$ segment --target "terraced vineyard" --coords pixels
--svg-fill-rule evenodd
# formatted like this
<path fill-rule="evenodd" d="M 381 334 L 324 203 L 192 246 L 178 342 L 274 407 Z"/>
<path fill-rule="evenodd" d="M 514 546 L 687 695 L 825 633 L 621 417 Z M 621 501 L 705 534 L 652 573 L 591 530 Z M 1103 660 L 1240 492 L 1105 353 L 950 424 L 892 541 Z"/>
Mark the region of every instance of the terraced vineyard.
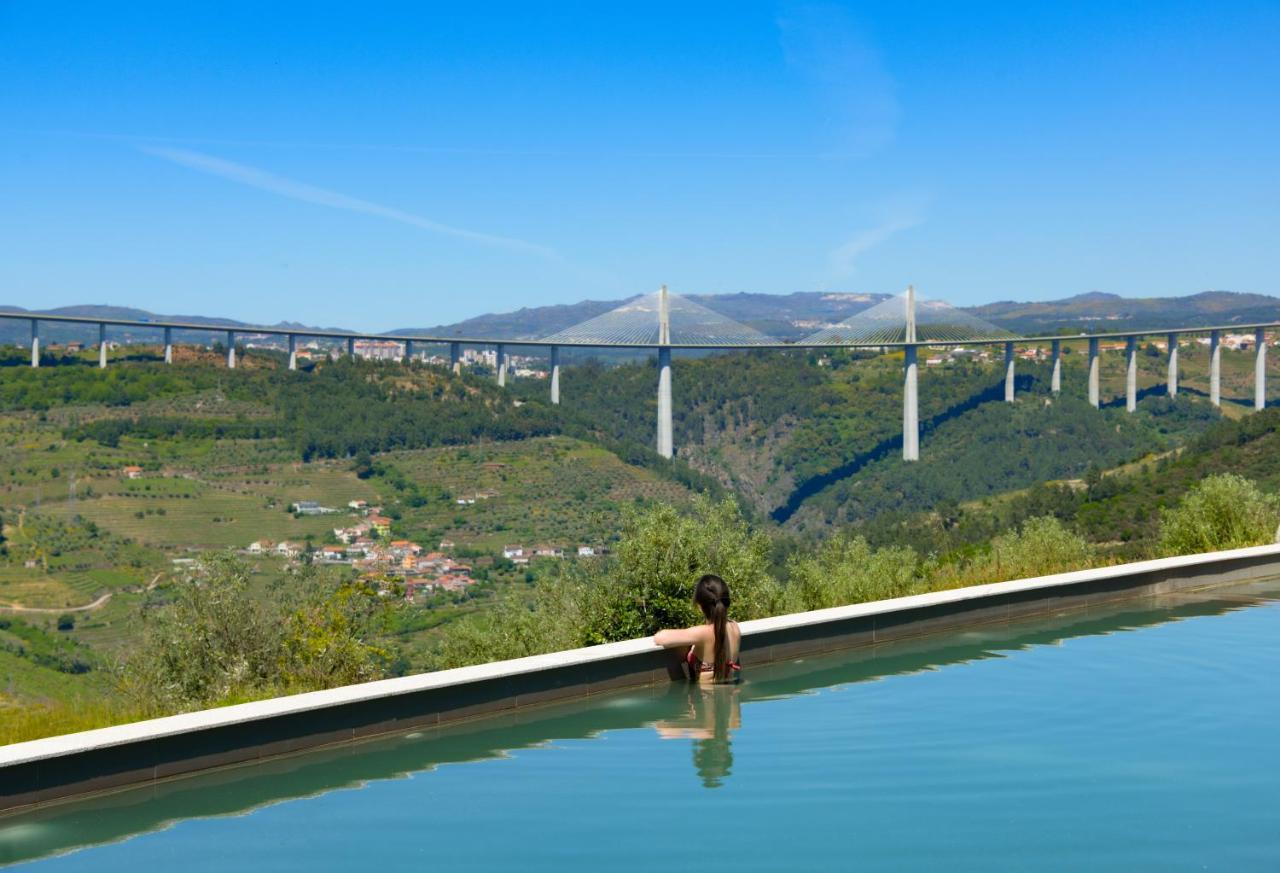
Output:
<path fill-rule="evenodd" d="M 361 491 L 356 488 L 343 488 L 336 496 L 333 488 L 319 485 L 298 486 L 298 493 L 312 496 L 298 497 L 285 487 L 251 490 L 243 480 L 215 478 L 213 482 L 180 479 L 180 489 L 164 487 L 149 493 L 136 490 L 68 503 L 47 506 L 44 511 L 64 518 L 76 513 L 115 534 L 147 545 L 172 549 L 242 547 L 257 539 L 301 540 L 309 536 L 320 539 L 334 526 L 333 515 L 295 517 L 287 510 L 295 499 L 333 499 Z M 345 507 L 346 499 L 336 505 Z"/>

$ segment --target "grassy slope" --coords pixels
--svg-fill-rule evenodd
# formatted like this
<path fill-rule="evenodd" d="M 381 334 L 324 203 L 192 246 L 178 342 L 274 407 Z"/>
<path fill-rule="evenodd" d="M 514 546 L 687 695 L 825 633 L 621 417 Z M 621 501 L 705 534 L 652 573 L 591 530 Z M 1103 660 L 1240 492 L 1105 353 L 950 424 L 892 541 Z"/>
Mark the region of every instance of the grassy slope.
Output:
<path fill-rule="evenodd" d="M 405 508 L 401 528 L 407 535 L 434 547 L 434 539 L 447 538 L 464 547 L 496 551 L 506 544 L 549 544 L 565 547 L 602 543 L 613 538 L 619 525 L 619 511 L 629 504 L 657 500 L 678 503 L 688 502 L 690 491 L 645 469 L 629 466 L 599 447 L 569 437 L 547 437 L 513 443 L 486 443 L 473 446 L 394 452 L 382 456 L 386 462 L 438 497 L 421 508 Z M 476 498 L 476 504 L 459 506 L 456 499 Z"/>

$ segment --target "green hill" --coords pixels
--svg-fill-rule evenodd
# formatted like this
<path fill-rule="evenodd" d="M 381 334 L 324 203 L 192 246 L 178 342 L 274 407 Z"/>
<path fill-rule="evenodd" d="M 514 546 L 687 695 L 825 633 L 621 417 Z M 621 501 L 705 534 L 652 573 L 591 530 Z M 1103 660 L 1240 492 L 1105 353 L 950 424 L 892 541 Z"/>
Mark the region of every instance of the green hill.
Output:
<path fill-rule="evenodd" d="M 1039 481 L 1080 476 L 1090 464 L 1108 467 L 1182 445 L 1200 433 L 1220 415 L 1204 399 L 1202 349 L 1186 349 L 1182 395 L 1173 404 L 1164 396 L 1165 358 L 1159 353 L 1139 355 L 1139 411 L 1127 414 L 1118 395 L 1123 389 L 1123 354 L 1106 351 L 1102 365 L 1103 410 L 1094 410 L 1085 404 L 1085 360 L 1069 343 L 1064 358 L 1064 391 L 1059 399 L 1048 395 L 1049 363 L 1019 361 L 1017 403 L 1003 403 L 1003 363 L 992 359 L 941 360 L 920 379 L 921 463 L 901 463 L 901 356 L 827 352 L 749 352 L 677 360 L 674 369 L 674 423 L 677 458 L 736 492 L 757 514 L 810 532 L 823 525 L 869 521 L 880 513 L 918 509 L 940 500 L 961 502 L 1026 487 Z M 653 362 L 607 369 L 589 365 L 566 372 L 564 402 L 583 427 L 637 445 L 650 445 L 654 432 L 656 370 Z M 1248 353 L 1224 352 L 1224 401 L 1230 415 L 1240 414 L 1250 386 L 1252 357 Z M 537 404 L 544 386 L 528 383 L 515 387 Z M 1280 391 L 1280 365 L 1271 361 L 1272 393 Z"/>

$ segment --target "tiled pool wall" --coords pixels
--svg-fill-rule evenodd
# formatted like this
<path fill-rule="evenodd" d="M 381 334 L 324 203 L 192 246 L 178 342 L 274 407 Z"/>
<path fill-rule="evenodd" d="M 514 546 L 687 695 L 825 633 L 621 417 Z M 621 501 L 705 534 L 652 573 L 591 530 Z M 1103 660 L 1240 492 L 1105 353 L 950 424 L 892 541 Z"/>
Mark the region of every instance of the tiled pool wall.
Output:
<path fill-rule="evenodd" d="M 219 767 L 252 762 L 314 748 L 516 710 L 623 688 L 681 680 L 680 652 L 665 651 L 642 639 L 250 703 L 0 747 L 0 812 L 117 788 L 141 785 Z M 1164 559 L 973 587 L 743 622 L 743 659 L 748 666 L 1067 610 L 1118 600 L 1280 576 L 1280 544 L 1199 555 Z"/>

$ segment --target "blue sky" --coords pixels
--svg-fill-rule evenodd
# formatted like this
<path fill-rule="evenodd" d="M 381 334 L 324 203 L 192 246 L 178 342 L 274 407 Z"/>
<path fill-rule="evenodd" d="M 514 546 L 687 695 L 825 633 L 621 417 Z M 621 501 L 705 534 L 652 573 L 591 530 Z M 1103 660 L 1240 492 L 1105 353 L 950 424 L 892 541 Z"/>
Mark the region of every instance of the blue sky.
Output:
<path fill-rule="evenodd" d="M 1280 6 L 1274 3 L 808 4 L 84 3 L 0 2 L 0 302 L 37 307 L 99 302 L 268 322 L 285 319 L 371 330 L 445 323 L 489 311 L 648 292 L 665 281 L 677 292 L 897 291 L 911 281 L 925 294 L 963 304 L 1003 299 L 1049 299 L 1097 289 L 1135 296 L 1188 294 L 1212 288 L 1280 294 L 1275 243 L 1280 232 Z"/>

